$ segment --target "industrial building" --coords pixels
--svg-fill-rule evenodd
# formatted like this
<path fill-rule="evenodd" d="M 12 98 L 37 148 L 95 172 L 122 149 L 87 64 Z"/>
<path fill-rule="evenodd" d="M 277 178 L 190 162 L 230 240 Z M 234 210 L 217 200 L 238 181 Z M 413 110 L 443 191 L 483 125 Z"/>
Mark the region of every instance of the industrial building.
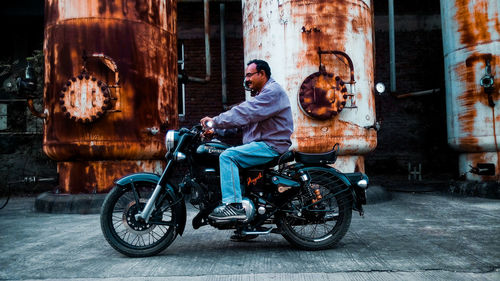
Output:
<path fill-rule="evenodd" d="M 116 178 L 138 171 L 161 172 L 165 150 L 163 138 L 168 129 L 192 126 L 204 116 L 213 116 L 248 98 L 242 86 L 245 63 L 255 57 L 270 62 L 272 75 L 289 93 L 296 128 L 293 137 L 293 149 L 308 152 L 327 151 L 337 142 L 342 146 L 336 167 L 344 172 L 364 171 L 374 183 L 388 189 L 420 191 L 435 190 L 499 198 L 500 165 L 497 126 L 499 100 L 500 36 L 500 0 L 427 0 L 418 2 L 374 0 L 339 1 L 304 0 L 290 1 L 207 0 L 99 1 L 46 0 L 6 2 L 1 10 L 4 41 L 1 54 L 0 93 L 0 186 L 4 193 L 10 187 L 15 193 L 96 194 L 107 193 Z M 378 82 L 385 84 L 386 90 L 379 94 L 375 88 Z M 233 138 L 226 141 L 237 145 L 239 139 Z"/>

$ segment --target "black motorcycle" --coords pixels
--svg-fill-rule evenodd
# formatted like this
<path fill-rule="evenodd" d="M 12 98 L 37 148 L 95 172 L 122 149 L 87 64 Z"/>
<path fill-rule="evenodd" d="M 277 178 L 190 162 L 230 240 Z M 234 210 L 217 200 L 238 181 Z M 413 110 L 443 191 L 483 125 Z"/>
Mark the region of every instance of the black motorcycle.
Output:
<path fill-rule="evenodd" d="M 219 174 L 219 155 L 230 146 L 215 140 L 207 140 L 206 133 L 198 124 L 191 129 L 170 130 L 166 135 L 167 163 L 162 175 L 147 173 L 140 173 L 129 175 L 116 181 L 116 185 L 107 196 L 101 209 L 101 228 L 106 239 L 113 248 L 127 256 L 138 257 L 155 255 L 168 247 L 178 235 L 182 235 L 186 225 L 186 200 L 195 206 L 199 211 L 192 221 L 193 228 L 197 229 L 207 224 L 221 230 L 234 229 L 236 234 L 245 237 L 275 233 L 280 234 L 294 246 L 307 250 L 318 250 L 332 247 L 340 241 L 349 228 L 353 209 L 363 214 L 362 204 L 366 204 L 365 191 L 368 185 L 368 177 L 361 173 L 342 173 L 328 165 L 335 163 L 339 147 L 337 143 L 330 152 L 315 154 L 289 151 L 264 165 L 241 170 L 240 174 L 243 194 L 243 204 L 247 218 L 243 221 L 213 221 L 207 216 L 221 203 L 221 194 Z M 172 181 L 174 171 L 182 167 L 185 169 L 185 176 L 177 185 Z"/>

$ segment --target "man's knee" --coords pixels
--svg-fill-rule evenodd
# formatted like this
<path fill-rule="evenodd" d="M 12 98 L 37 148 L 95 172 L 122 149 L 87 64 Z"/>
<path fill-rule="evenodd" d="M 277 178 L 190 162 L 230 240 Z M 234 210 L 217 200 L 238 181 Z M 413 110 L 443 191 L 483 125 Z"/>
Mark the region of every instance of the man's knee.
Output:
<path fill-rule="evenodd" d="M 220 154 L 219 158 L 223 161 L 233 161 L 233 157 L 237 154 L 237 152 L 231 149 L 228 149 L 226 150 Z"/>

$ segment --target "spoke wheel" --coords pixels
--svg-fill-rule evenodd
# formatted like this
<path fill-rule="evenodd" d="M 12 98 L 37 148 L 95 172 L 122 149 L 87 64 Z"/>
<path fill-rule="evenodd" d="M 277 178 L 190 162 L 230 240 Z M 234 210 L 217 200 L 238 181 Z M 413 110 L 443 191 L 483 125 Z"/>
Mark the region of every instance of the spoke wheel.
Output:
<path fill-rule="evenodd" d="M 334 175 L 320 168 L 311 168 L 308 172 L 311 179 L 309 187 L 304 187 L 304 190 L 293 199 L 290 204 L 290 210 L 296 210 L 293 212 L 289 212 L 282 216 L 280 220 L 280 225 L 283 237 L 293 245 L 302 249 L 311 250 L 318 250 L 330 248 L 336 245 L 343 237 L 349 228 L 352 215 L 352 196 L 347 186 L 338 178 Z M 315 193 L 308 190 L 306 188 L 319 191 L 320 200 Z"/>
<path fill-rule="evenodd" d="M 101 212 L 101 227 L 104 235 L 109 244 L 118 251 L 128 256 L 135 257 L 151 256 L 161 252 L 171 244 L 175 238 L 175 214 L 170 205 L 173 201 L 166 199 L 159 210 L 154 211 L 148 223 L 136 219 L 135 215 L 142 211 L 156 184 L 144 182 L 146 183 L 135 183 L 135 192 L 139 199 L 138 204 L 132 188 L 116 187 L 109 193 L 104 202 Z"/>

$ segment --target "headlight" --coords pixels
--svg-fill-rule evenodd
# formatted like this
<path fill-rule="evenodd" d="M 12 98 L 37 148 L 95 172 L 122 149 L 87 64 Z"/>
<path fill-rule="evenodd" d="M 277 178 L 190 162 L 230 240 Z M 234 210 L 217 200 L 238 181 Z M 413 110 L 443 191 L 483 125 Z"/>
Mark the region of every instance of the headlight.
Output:
<path fill-rule="evenodd" d="M 173 150 L 175 146 L 175 142 L 177 141 L 178 137 L 178 131 L 174 130 L 169 130 L 166 135 L 165 139 L 165 143 L 167 150 L 168 151 L 169 151 Z"/>

